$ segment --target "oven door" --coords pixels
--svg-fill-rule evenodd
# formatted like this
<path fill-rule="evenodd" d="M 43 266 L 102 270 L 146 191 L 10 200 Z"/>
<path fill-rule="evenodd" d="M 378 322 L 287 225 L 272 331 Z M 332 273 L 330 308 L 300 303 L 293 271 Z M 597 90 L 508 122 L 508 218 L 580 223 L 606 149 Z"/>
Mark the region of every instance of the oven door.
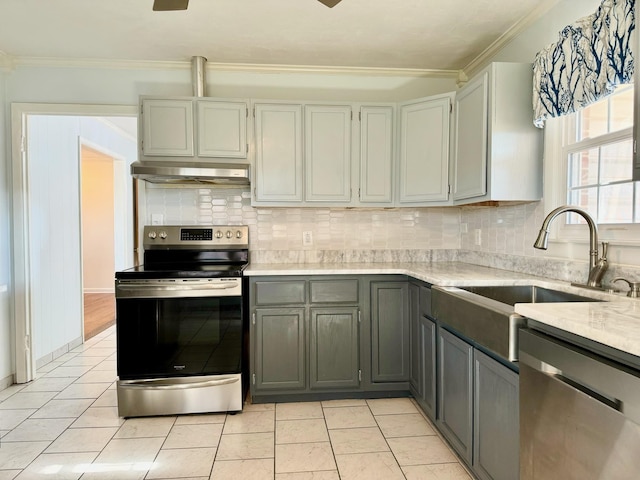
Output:
<path fill-rule="evenodd" d="M 120 380 L 125 380 L 229 374 L 241 373 L 243 337 L 242 286 L 241 277 L 204 279 L 116 280 L 117 371 Z"/>

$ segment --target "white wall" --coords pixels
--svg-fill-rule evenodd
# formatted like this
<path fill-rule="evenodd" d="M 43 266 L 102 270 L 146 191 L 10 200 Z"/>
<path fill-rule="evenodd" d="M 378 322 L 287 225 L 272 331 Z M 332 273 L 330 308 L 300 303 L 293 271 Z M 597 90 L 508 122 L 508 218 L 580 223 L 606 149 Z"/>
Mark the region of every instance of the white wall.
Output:
<path fill-rule="evenodd" d="M 0 67 L 0 126 L 0 285 L 7 285 L 11 288 L 10 222 L 9 169 L 8 160 L 10 156 L 10 146 L 8 140 L 9 115 L 7 105 L 5 101 L 5 81 L 6 75 Z M 10 310 L 10 292 L 0 292 L 0 390 L 11 382 L 14 370 L 13 325 Z"/>

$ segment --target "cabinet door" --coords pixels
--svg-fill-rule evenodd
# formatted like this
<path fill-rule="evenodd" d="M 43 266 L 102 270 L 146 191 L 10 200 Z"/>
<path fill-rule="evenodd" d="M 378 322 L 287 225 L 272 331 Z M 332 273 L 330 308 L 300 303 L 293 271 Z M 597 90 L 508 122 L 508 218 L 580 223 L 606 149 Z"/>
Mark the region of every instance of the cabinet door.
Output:
<path fill-rule="evenodd" d="M 475 386 L 474 391 L 474 433 L 473 466 L 475 472 L 482 480 L 510 480 L 519 478 L 519 378 L 517 374 L 500 363 L 475 349 L 474 358 Z"/>
<path fill-rule="evenodd" d="M 142 114 L 141 120 L 142 138 L 142 152 L 144 156 L 187 156 L 192 157 L 194 153 L 194 127 L 193 102 L 189 99 L 143 99 L 141 108 Z"/>
<path fill-rule="evenodd" d="M 456 96 L 455 106 L 456 114 L 456 135 L 454 157 L 454 179 L 453 196 L 454 200 L 476 197 L 487 193 L 487 169 L 488 111 L 488 72 L 486 72 L 465 86 Z"/>
<path fill-rule="evenodd" d="M 247 158 L 247 138 L 246 134 L 247 112 L 247 104 L 242 102 L 224 102 L 199 99 L 197 103 L 198 129 L 198 156 L 206 157 Z"/>
<path fill-rule="evenodd" d="M 399 203 L 419 203 L 448 200 L 449 186 L 449 130 L 451 98 L 447 96 L 411 104 L 401 105 L 400 110 L 400 136 Z"/>
<path fill-rule="evenodd" d="M 358 309 L 354 307 L 329 307 L 325 308 L 312 308 L 310 314 L 310 389 L 358 387 L 359 383 L 358 319 Z"/>
<path fill-rule="evenodd" d="M 255 354 L 255 390 L 293 390 L 305 388 L 305 308 L 270 308 L 268 309 L 255 309 L 255 337 L 256 345 L 253 346 Z"/>
<path fill-rule="evenodd" d="M 424 316 L 420 316 L 418 332 L 420 356 L 420 383 L 422 387 L 422 392 L 421 396 L 418 400 L 425 412 L 432 420 L 436 421 L 436 372 L 436 342 L 437 338 L 436 333 L 436 323 Z"/>
<path fill-rule="evenodd" d="M 412 282 L 409 286 L 409 308 L 410 330 L 410 384 L 414 392 L 417 397 L 422 397 L 423 391 L 423 385 L 421 381 L 421 355 L 420 348 L 421 344 L 420 333 L 420 287 Z"/>
<path fill-rule="evenodd" d="M 409 380 L 410 363 L 409 344 L 409 317 L 407 309 L 408 303 L 408 282 L 371 282 L 372 362 L 372 382 L 405 382 Z"/>
<path fill-rule="evenodd" d="M 449 332 L 440 327 L 439 332 L 439 407 L 438 424 L 442 432 L 461 457 L 471 464 L 472 458 L 473 380 L 473 347 Z"/>
<path fill-rule="evenodd" d="M 361 123 L 360 142 L 360 186 L 359 199 L 361 203 L 391 203 L 393 199 L 393 129 L 393 108 L 389 106 L 363 106 L 360 112 Z"/>
<path fill-rule="evenodd" d="M 351 106 L 328 106 L 310 105 L 305 107 L 305 201 L 310 202 L 326 202 L 349 203 L 351 199 Z"/>
<path fill-rule="evenodd" d="M 295 105 L 255 104 L 255 164 L 256 168 L 254 197 L 257 202 L 301 202 L 303 198 L 303 167 L 302 144 L 302 105 Z"/>

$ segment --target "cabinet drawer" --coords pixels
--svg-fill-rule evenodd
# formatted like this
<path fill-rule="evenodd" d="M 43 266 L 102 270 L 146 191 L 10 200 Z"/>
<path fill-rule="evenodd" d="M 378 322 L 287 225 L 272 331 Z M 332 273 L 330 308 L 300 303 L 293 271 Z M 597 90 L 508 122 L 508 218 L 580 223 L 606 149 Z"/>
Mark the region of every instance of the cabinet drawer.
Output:
<path fill-rule="evenodd" d="M 310 294 L 312 303 L 358 303 L 358 279 L 346 279 L 344 280 L 314 280 L 310 281 Z"/>
<path fill-rule="evenodd" d="M 259 281 L 255 283 L 255 301 L 256 305 L 272 305 L 295 304 L 302 304 L 306 302 L 305 287 L 305 281 L 301 281 L 261 282 Z"/>
<path fill-rule="evenodd" d="M 424 286 L 420 286 L 419 301 L 419 308 L 420 312 L 419 312 L 421 316 L 425 316 L 433 318 L 431 306 L 431 288 Z"/>

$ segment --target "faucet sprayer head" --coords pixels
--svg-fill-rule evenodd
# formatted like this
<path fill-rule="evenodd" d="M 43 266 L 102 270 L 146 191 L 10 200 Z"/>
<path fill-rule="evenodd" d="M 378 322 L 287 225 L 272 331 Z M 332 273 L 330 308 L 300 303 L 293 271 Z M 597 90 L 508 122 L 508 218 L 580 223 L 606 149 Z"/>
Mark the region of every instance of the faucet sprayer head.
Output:
<path fill-rule="evenodd" d="M 549 231 L 543 228 L 539 230 L 539 232 L 538 236 L 533 246 L 537 249 L 547 250 L 548 244 Z"/>

